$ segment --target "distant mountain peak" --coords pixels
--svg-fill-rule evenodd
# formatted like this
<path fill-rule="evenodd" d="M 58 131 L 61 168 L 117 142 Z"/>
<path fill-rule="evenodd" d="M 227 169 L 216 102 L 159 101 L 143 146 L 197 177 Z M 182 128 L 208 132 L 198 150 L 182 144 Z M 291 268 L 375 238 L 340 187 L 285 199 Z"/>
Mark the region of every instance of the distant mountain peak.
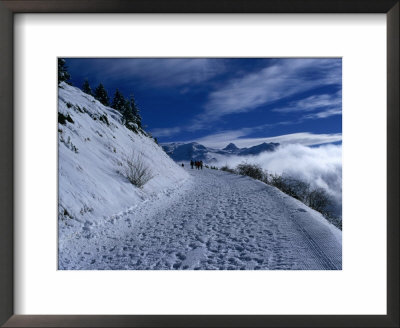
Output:
<path fill-rule="evenodd" d="M 249 148 L 244 148 L 240 150 L 239 155 L 255 155 L 265 151 L 274 151 L 279 145 L 279 143 L 268 143 L 264 142 L 260 144 L 253 146 Z"/>
<path fill-rule="evenodd" d="M 237 150 L 239 149 L 234 143 L 230 143 L 224 148 L 222 149 L 224 150 Z"/>
<path fill-rule="evenodd" d="M 223 149 L 216 149 L 205 147 L 204 145 L 194 142 L 188 143 L 166 143 L 162 144 L 164 151 L 175 161 L 179 161 L 202 160 L 210 163 L 215 161 L 222 156 L 235 156 L 257 155 L 264 151 L 270 152 L 275 150 L 280 145 L 277 143 L 264 143 L 248 148 L 238 148 L 234 143 L 230 143 Z"/>

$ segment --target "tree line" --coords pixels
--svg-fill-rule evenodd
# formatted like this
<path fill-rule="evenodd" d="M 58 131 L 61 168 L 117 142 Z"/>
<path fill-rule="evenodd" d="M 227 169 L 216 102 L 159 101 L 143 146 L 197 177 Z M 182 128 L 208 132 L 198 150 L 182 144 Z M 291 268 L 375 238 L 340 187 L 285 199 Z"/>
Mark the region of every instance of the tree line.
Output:
<path fill-rule="evenodd" d="M 92 96 L 105 106 L 113 108 L 121 113 L 126 127 L 135 132 L 142 131 L 142 120 L 139 109 L 132 93 L 127 99 L 119 90 L 118 87 L 115 91 L 113 98 L 111 102 L 106 89 L 101 82 L 93 91 L 87 78 L 85 80 L 82 87 L 82 91 Z M 71 77 L 68 71 L 68 68 L 64 59 L 60 58 L 58 60 L 58 83 L 64 82 L 68 84 L 73 85 L 70 81 Z"/>

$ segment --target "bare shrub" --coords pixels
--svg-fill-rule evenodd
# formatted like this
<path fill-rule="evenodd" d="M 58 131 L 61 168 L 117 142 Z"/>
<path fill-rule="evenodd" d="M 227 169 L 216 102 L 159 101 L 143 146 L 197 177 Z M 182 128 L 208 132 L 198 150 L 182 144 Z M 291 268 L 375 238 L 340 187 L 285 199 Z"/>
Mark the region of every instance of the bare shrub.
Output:
<path fill-rule="evenodd" d="M 309 197 L 310 191 L 310 185 L 302 180 L 291 177 L 287 177 L 283 176 L 282 178 L 281 176 L 281 184 L 280 189 L 292 197 L 293 197 L 305 203 L 307 203 Z"/>
<path fill-rule="evenodd" d="M 291 189 L 297 197 L 294 197 L 300 200 L 305 203 L 307 203 L 307 197 L 308 199 L 310 193 L 311 187 L 309 183 L 301 180 L 299 179 L 292 179 L 291 184 Z"/>
<path fill-rule="evenodd" d="M 311 191 L 308 196 L 308 206 L 322 213 L 326 212 L 326 209 L 329 204 L 330 206 L 330 201 L 329 197 L 325 191 L 325 190 L 321 188 L 318 188 Z"/>
<path fill-rule="evenodd" d="M 340 229 L 342 229 L 342 222 L 341 218 L 335 215 L 331 210 L 333 203 L 331 198 L 323 188 L 312 188 L 309 183 L 293 177 L 283 176 L 275 174 L 276 175 L 269 175 L 268 183 L 273 186 L 274 186 L 290 196 L 299 200 L 311 208 L 321 213 L 330 222 Z"/>
<path fill-rule="evenodd" d="M 224 165 L 224 166 L 220 168 L 220 170 L 231 173 L 236 173 L 234 169 L 230 168 L 228 165 Z"/>
<path fill-rule="evenodd" d="M 267 184 L 270 184 L 270 175 L 267 170 L 264 170 L 263 173 L 263 177 L 261 181 Z"/>
<path fill-rule="evenodd" d="M 242 163 L 237 166 L 236 171 L 237 169 L 238 174 L 243 175 L 245 175 L 251 177 L 251 178 L 263 181 L 264 179 L 264 173 L 262 169 L 259 165 L 256 164 Z"/>
<path fill-rule="evenodd" d="M 283 188 L 283 180 L 282 176 L 275 174 L 270 174 L 269 178 L 267 180 L 270 185 L 274 186 L 279 189 L 282 190 Z"/>
<path fill-rule="evenodd" d="M 150 168 L 144 163 L 143 158 L 143 154 L 141 153 L 138 154 L 132 153 L 132 155 L 126 160 L 125 175 L 130 182 L 137 187 L 141 188 L 150 180 L 154 177 Z"/>

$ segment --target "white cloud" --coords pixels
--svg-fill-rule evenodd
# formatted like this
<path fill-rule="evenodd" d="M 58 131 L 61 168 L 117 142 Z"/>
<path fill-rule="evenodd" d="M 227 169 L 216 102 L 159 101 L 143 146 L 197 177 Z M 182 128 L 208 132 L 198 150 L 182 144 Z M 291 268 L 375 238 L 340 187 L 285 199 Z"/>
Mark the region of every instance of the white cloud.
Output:
<path fill-rule="evenodd" d="M 283 145 L 294 144 L 298 144 L 306 146 L 318 145 L 323 144 L 341 141 L 342 139 L 342 133 L 330 134 L 316 134 L 305 132 L 301 132 L 303 133 L 298 133 L 290 134 L 279 136 L 268 138 L 266 138 L 267 142 L 277 142 Z"/>
<path fill-rule="evenodd" d="M 239 78 L 235 78 L 227 81 L 210 93 L 203 112 L 194 117 L 188 125 L 169 129 L 155 129 L 153 134 L 160 136 L 172 136 L 175 130 L 177 134 L 182 131 L 198 131 L 208 127 L 226 115 L 250 111 L 260 106 L 290 97 L 302 92 L 309 91 L 315 88 L 328 85 L 341 86 L 341 60 L 337 59 L 280 59 L 273 61 L 272 65 L 264 68 L 257 72 L 247 74 Z M 315 112 L 303 116 L 291 121 L 283 121 L 275 123 L 275 125 L 284 125 L 299 124 L 305 120 L 325 118 L 341 114 L 341 89 L 336 94 L 330 94 L 314 95 L 291 103 L 286 107 L 273 109 L 273 111 L 284 113 L 293 112 Z M 179 68 L 196 64 L 189 60 L 182 63 Z M 212 61 L 201 63 L 197 63 L 200 67 L 209 66 Z M 178 81 L 192 78 L 185 74 L 185 78 L 177 78 Z M 215 75 L 222 71 L 214 68 Z M 215 67 L 222 68 L 222 62 Z M 170 65 L 177 66 L 174 61 Z M 269 123 L 262 126 L 269 127 Z M 184 94 L 187 90 L 181 89 Z"/>
<path fill-rule="evenodd" d="M 182 128 L 178 127 L 174 127 L 170 128 L 157 128 L 153 129 L 150 131 L 153 136 L 156 137 L 167 137 L 178 134 L 179 133 L 182 131 Z"/>
<path fill-rule="evenodd" d="M 69 65 L 89 72 L 93 80 L 102 80 L 102 78 L 107 77 L 108 81 L 101 81 L 106 85 L 116 81 L 121 84 L 136 86 L 135 81 L 140 78 L 140 85 L 145 87 L 147 85 L 162 87 L 169 86 L 181 86 L 195 84 L 204 82 L 225 70 L 224 64 L 222 60 L 213 60 L 205 58 L 135 58 L 134 60 L 125 58 L 109 60 L 100 58 L 98 59 L 91 59 L 87 62 L 83 61 L 75 62 L 70 60 Z"/>
<path fill-rule="evenodd" d="M 283 113 L 302 112 L 310 112 L 319 110 L 321 112 L 325 111 L 328 112 L 333 112 L 334 109 L 336 113 L 341 113 L 342 103 L 341 95 L 341 91 L 333 94 L 324 94 L 314 95 L 291 103 L 285 107 L 280 107 L 272 109 L 272 111 Z M 329 115 L 323 116 L 328 117 Z"/>
<path fill-rule="evenodd" d="M 341 115 L 342 113 L 342 109 L 340 108 L 333 108 L 310 114 L 305 115 L 304 118 L 305 119 L 314 119 L 325 118 L 336 115 Z"/>
<path fill-rule="evenodd" d="M 199 115 L 197 125 L 201 122 L 208 122 L 211 120 L 216 120 L 226 115 L 234 113 L 246 112 L 254 109 L 262 105 L 271 103 L 317 87 L 329 85 L 341 85 L 341 64 L 340 60 L 326 59 L 281 59 L 273 65 L 265 68 L 256 73 L 252 73 L 229 81 L 219 88 L 210 94 L 203 114 Z"/>
<path fill-rule="evenodd" d="M 217 148 L 222 148 L 231 142 L 235 144 L 240 148 L 253 146 L 265 142 L 269 143 L 270 142 L 280 143 L 281 145 L 296 144 L 305 146 L 318 145 L 342 141 L 342 133 L 330 134 L 315 134 L 306 132 L 290 134 L 272 137 L 258 138 L 243 138 L 243 136 L 248 135 L 250 131 L 254 131 L 254 129 L 245 128 L 231 131 L 225 131 L 199 138 L 191 141 L 194 141 L 200 143 L 208 147 Z"/>
<path fill-rule="evenodd" d="M 314 187 L 320 187 L 325 189 L 335 202 L 335 208 L 337 213 L 341 214 L 342 194 L 342 145 L 328 145 L 312 148 L 297 144 L 292 144 L 279 147 L 275 152 L 265 152 L 255 156 L 250 156 L 245 158 L 236 156 L 220 158 L 217 165 L 222 166 L 227 164 L 231 167 L 235 167 L 242 162 L 245 161 L 259 165 L 270 173 L 285 174 L 296 177 L 308 182 Z"/>

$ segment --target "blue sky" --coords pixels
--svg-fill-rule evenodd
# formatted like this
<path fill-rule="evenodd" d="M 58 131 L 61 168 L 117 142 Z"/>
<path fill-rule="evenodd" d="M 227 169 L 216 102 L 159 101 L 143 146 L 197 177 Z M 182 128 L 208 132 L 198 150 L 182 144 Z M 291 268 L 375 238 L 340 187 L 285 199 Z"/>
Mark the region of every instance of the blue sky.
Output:
<path fill-rule="evenodd" d="M 305 145 L 312 145 L 330 143 L 340 143 L 342 138 L 342 61 L 337 58 L 304 59 L 298 58 L 275 59 L 255 58 L 132 58 L 128 59 L 106 58 L 93 59 L 89 58 L 70 58 L 66 60 L 73 85 L 81 87 L 86 77 L 93 89 L 102 81 L 111 99 L 117 87 L 126 97 L 133 93 L 140 109 L 143 123 L 152 134 L 161 142 L 182 142 L 197 141 L 207 146 L 222 148 L 232 141 L 240 147 L 251 146 L 262 142 L 299 143 Z"/>

